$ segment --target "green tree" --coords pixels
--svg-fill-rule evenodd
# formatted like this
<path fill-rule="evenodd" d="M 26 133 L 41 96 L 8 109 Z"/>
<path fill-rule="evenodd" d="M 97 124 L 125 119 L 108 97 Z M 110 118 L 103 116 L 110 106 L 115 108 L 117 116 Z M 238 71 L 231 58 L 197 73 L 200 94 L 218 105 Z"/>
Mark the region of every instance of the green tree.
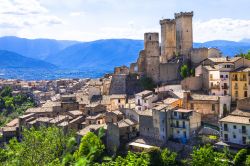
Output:
<path fill-rule="evenodd" d="M 182 64 L 181 71 L 180 73 L 182 78 L 185 78 L 189 76 L 189 69 L 187 65 L 185 63 L 183 66 Z"/>
<path fill-rule="evenodd" d="M 0 95 L 0 96 L 4 97 L 8 96 L 11 97 L 12 95 L 12 88 L 8 86 L 5 87 L 5 88 L 1 90 Z"/>
<path fill-rule="evenodd" d="M 153 166 L 160 166 L 162 164 L 161 159 L 161 149 L 156 147 L 152 147 L 154 148 L 151 148 L 145 151 L 145 153 L 149 154 L 150 160 L 150 165 Z"/>
<path fill-rule="evenodd" d="M 235 156 L 234 159 L 234 163 L 235 165 L 239 165 L 244 166 L 245 162 L 247 158 L 248 153 L 247 149 L 242 149 L 239 151 L 238 152 Z"/>
<path fill-rule="evenodd" d="M 218 153 L 213 150 L 212 146 L 208 145 L 206 145 L 206 146 L 198 148 L 199 149 L 194 149 L 192 154 L 191 155 L 192 159 L 191 164 L 193 166 L 226 166 L 228 165 L 228 161 L 222 158 L 222 156 Z"/>
<path fill-rule="evenodd" d="M 38 129 L 31 128 L 30 130 L 24 129 L 23 135 L 22 142 L 18 142 L 16 139 L 12 139 L 5 149 L 0 152 L 4 156 L 2 156 L 0 161 L 2 165 L 13 165 L 11 166 L 20 165 L 35 165 L 40 166 L 47 165 L 51 163 L 58 163 L 59 159 L 62 155 L 68 139 L 69 139 L 69 135 L 65 135 L 62 130 L 56 127 L 50 127 L 48 128 L 42 127 Z"/>
<path fill-rule="evenodd" d="M 82 160 L 84 156 L 90 163 L 91 163 L 101 157 L 102 154 L 105 148 L 104 144 L 102 142 L 99 137 L 94 134 L 95 133 L 89 132 L 81 139 L 81 142 L 78 150 L 74 153 L 74 157 L 76 161 L 80 159 Z"/>
<path fill-rule="evenodd" d="M 250 166 L 250 155 L 247 155 L 246 161 L 245 164 L 246 166 Z"/>
<path fill-rule="evenodd" d="M 241 52 L 236 56 L 239 56 L 245 58 L 249 60 L 250 60 L 250 50 L 245 54 Z"/>
<path fill-rule="evenodd" d="M 140 83 L 143 88 L 143 89 L 148 90 L 155 90 L 153 89 L 157 86 L 156 85 L 153 80 L 152 78 L 147 77 L 143 77 L 140 79 Z"/>
<path fill-rule="evenodd" d="M 176 153 L 172 152 L 169 150 L 165 148 L 166 149 L 162 150 L 161 154 L 161 158 L 162 164 L 164 166 L 172 166 L 177 165 L 176 159 L 177 155 Z"/>

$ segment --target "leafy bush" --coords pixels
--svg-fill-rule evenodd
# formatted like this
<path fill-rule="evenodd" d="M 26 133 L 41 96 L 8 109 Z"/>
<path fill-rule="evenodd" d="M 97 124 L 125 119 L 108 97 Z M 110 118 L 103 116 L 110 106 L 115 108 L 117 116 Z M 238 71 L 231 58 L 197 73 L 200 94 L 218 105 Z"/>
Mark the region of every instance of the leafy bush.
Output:
<path fill-rule="evenodd" d="M 247 149 L 242 149 L 235 155 L 234 160 L 234 164 L 237 165 L 244 165 L 245 161 L 246 161 L 248 152 Z"/>
<path fill-rule="evenodd" d="M 148 90 L 154 90 L 155 87 L 156 89 L 156 84 L 154 82 L 152 78 L 146 77 L 144 77 L 140 79 L 140 83 L 143 88 L 143 89 Z"/>

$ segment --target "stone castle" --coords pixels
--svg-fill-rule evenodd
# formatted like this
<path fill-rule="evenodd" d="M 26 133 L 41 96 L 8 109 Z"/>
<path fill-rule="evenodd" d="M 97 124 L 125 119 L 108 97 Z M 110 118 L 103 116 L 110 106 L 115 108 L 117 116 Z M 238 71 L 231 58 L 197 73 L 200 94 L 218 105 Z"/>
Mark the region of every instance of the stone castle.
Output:
<path fill-rule="evenodd" d="M 129 73 L 136 73 L 142 76 L 149 77 L 153 79 L 155 83 L 173 83 L 177 82 L 181 80 L 180 74 L 180 68 L 183 64 L 188 63 L 193 67 L 194 67 L 207 58 L 212 57 L 220 57 L 221 55 L 220 51 L 215 48 L 193 48 L 193 29 L 192 24 L 193 12 L 182 12 L 178 13 L 175 13 L 175 19 L 166 19 L 160 20 L 161 30 L 161 44 L 159 41 L 159 34 L 154 32 L 144 33 L 144 50 L 140 51 L 139 56 L 137 62 L 130 65 Z M 117 73 L 114 74 L 119 74 L 119 72 Z"/>

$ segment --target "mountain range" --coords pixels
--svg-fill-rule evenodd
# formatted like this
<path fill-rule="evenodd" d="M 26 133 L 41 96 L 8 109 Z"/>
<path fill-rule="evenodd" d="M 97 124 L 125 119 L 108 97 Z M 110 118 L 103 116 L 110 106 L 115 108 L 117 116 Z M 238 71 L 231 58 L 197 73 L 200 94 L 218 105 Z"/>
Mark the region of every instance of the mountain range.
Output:
<path fill-rule="evenodd" d="M 54 65 L 44 61 L 31 58 L 25 57 L 21 55 L 14 52 L 4 50 L 0 50 L 0 67 L 3 68 L 21 68 L 38 69 L 44 69 L 42 68 L 51 69 L 55 69 L 58 68 Z"/>
<path fill-rule="evenodd" d="M 55 68 L 55 67 L 67 69 L 99 69 L 112 70 L 114 66 L 124 65 L 128 65 L 132 62 L 135 62 L 139 54 L 139 51 L 143 49 L 143 40 L 121 39 L 112 39 L 100 40 L 89 42 L 70 41 L 64 40 L 42 39 L 28 39 L 10 36 L 6 37 L 0 37 L 0 60 L 0 68 L 13 67 L 45 68 Z M 200 43 L 194 43 L 194 48 L 205 47 L 216 47 L 222 51 L 223 55 L 232 56 L 241 52 L 246 53 L 250 48 L 250 39 L 244 39 L 238 42 L 223 40 L 217 40 Z"/>

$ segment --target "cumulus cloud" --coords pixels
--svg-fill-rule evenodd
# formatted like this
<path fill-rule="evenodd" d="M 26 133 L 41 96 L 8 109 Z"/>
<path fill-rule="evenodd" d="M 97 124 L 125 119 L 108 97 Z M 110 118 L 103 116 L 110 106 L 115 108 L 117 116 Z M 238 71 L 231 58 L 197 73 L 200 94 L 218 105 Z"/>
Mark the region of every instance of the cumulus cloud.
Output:
<path fill-rule="evenodd" d="M 36 0 L 0 0 L 1 9 L 0 13 L 4 14 L 21 15 L 37 14 L 46 13 L 48 12 L 46 8 L 42 7 L 38 1 Z"/>
<path fill-rule="evenodd" d="M 213 19 L 206 21 L 202 21 L 200 20 L 194 21 L 194 40 L 197 41 L 206 41 L 219 39 L 232 40 L 236 41 L 240 40 L 244 38 L 250 38 L 250 20 L 237 19 L 225 18 L 222 18 L 218 19 Z"/>
<path fill-rule="evenodd" d="M 0 0 L 0 27 L 1 31 L 3 31 L 2 29 L 13 29 L 17 29 L 14 31 L 20 31 L 25 28 L 32 28 L 32 26 L 53 25 L 62 23 L 62 20 L 57 17 L 54 15 L 50 14 L 50 12 L 44 7 L 40 4 L 38 0 Z M 10 30 L 7 31 L 10 32 Z"/>

